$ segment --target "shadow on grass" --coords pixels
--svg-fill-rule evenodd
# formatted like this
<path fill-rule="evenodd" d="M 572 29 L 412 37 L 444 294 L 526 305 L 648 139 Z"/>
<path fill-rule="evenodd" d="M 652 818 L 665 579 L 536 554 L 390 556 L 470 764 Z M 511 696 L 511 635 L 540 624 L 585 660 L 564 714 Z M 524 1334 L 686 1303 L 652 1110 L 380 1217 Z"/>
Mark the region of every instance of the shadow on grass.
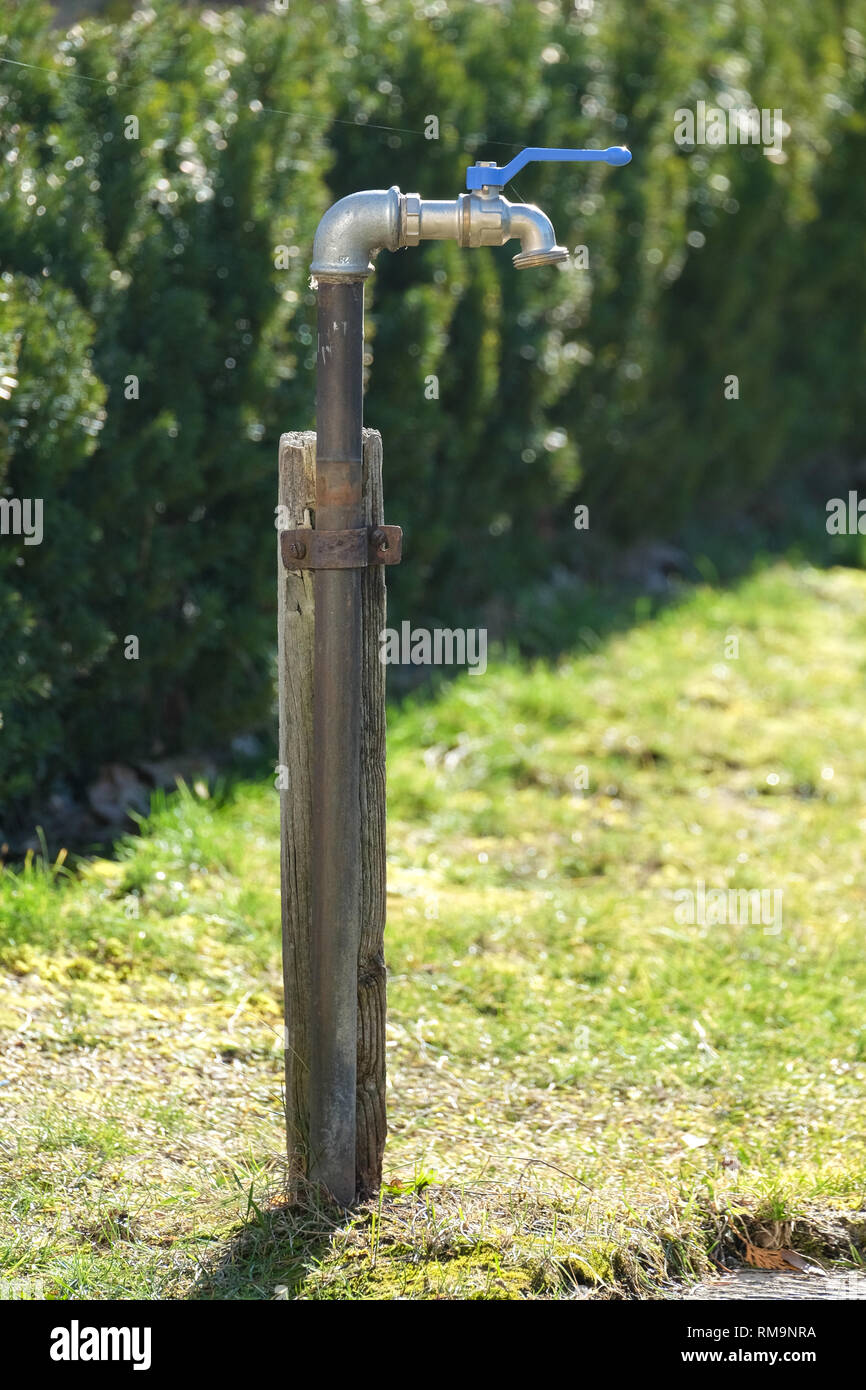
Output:
<path fill-rule="evenodd" d="M 566 655 L 596 650 L 608 639 L 688 599 L 698 585 L 707 585 L 721 589 L 736 585 L 762 568 L 784 559 L 793 565 L 863 567 L 866 562 L 866 537 L 826 533 L 826 499 L 832 495 L 846 496 L 848 484 L 838 469 L 829 468 L 755 501 L 747 512 L 696 513 L 694 520 L 669 537 L 649 538 L 625 550 L 611 538 L 592 531 L 575 532 L 575 548 L 563 564 L 561 555 L 548 576 L 504 597 L 490 596 L 474 609 L 448 615 L 448 628 L 485 626 L 489 641 L 513 661 L 555 660 Z M 404 697 L 427 699 L 461 673 L 461 668 L 389 667 L 388 698 L 398 705 Z M 401 619 L 398 578 L 390 579 L 389 624 L 398 627 Z M 436 627 L 443 615 L 415 615 L 413 625 Z"/>
<path fill-rule="evenodd" d="M 251 1199 L 244 1225 L 204 1261 L 194 1287 L 187 1296 L 187 1301 L 219 1301 L 293 1299 L 306 1277 L 330 1253 L 335 1233 L 345 1228 L 347 1214 L 339 1209 L 326 1207 L 314 1196 L 305 1196 L 294 1204 L 283 1203 L 260 1207 Z"/>
<path fill-rule="evenodd" d="M 5 865 L 21 867 L 29 857 L 51 868 L 60 852 L 68 870 L 95 858 L 115 860 L 120 857 L 128 841 L 137 838 L 148 821 L 166 810 L 178 793 L 189 790 L 190 780 L 181 764 L 190 760 L 179 758 L 175 784 L 140 788 L 141 794 L 147 794 L 150 803 L 146 810 L 130 806 L 124 814 L 118 802 L 116 819 L 105 825 L 98 825 L 88 808 L 85 788 L 79 788 L 77 795 L 65 801 L 60 812 L 49 803 L 9 816 L 11 831 L 8 841 L 0 845 L 0 870 Z M 251 781 L 273 783 L 274 771 L 273 762 L 262 754 L 252 757 L 232 755 L 221 758 L 213 754 L 207 760 L 215 770 L 198 778 L 207 785 L 206 801 L 212 811 L 217 812 L 232 804 L 238 788 Z M 133 759 L 127 770 L 135 777 L 139 766 Z"/>
<path fill-rule="evenodd" d="M 606 640 L 688 599 L 698 584 L 722 588 L 734 585 L 762 567 L 783 559 L 794 565 L 863 567 L 866 562 L 866 537 L 826 534 L 826 497 L 847 494 L 844 472 L 828 465 L 794 486 L 763 496 L 747 512 L 697 516 L 671 540 L 650 540 L 624 551 L 607 537 L 581 531 L 570 563 L 554 565 L 548 578 L 500 599 L 492 582 L 490 597 L 466 612 L 448 611 L 448 629 L 484 627 L 493 646 L 513 661 L 557 660 L 562 655 L 596 651 Z M 19 843 L 0 846 L 0 862 L 20 862 L 29 843 L 32 853 L 51 863 L 61 846 L 75 858 L 115 857 L 126 836 L 136 834 L 135 818 L 78 836 L 69 821 L 53 823 L 49 807 L 30 807 L 11 818 Z M 215 810 L 233 801 L 236 787 L 250 780 L 266 782 L 273 778 L 273 765 L 263 749 L 253 754 L 207 755 L 219 768 L 210 786 L 210 804 Z M 390 666 L 388 676 L 389 703 L 431 699 L 464 669 L 459 667 Z M 402 622 L 398 579 L 391 578 L 392 627 Z M 438 627 L 442 615 L 413 614 L 412 625 Z M 152 811 L 165 804 L 165 793 L 156 792 Z"/>

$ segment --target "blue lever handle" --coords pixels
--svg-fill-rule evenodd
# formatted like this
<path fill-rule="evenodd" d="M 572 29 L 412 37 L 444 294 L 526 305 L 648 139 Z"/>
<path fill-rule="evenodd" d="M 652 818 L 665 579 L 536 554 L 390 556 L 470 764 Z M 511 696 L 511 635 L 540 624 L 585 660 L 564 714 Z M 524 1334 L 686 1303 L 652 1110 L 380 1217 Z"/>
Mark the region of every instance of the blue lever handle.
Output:
<path fill-rule="evenodd" d="M 631 161 L 631 152 L 624 147 L 610 147 L 604 150 L 528 147 L 515 156 L 507 165 L 500 167 L 494 164 L 476 164 L 467 168 L 466 186 L 469 191 L 486 186 L 502 187 L 531 161 L 560 161 L 603 162 L 613 165 L 624 165 Z"/>

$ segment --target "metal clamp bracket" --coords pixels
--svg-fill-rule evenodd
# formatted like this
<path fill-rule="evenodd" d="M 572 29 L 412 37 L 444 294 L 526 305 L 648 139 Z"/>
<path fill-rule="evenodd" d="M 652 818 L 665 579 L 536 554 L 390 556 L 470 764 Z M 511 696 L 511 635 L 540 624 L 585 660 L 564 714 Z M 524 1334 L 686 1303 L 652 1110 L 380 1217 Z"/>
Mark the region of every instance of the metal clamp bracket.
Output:
<path fill-rule="evenodd" d="M 336 531 L 306 528 L 283 530 L 280 534 L 280 546 L 283 565 L 289 570 L 366 568 L 370 565 L 391 565 L 400 563 L 402 548 L 402 529 L 398 526 L 384 525 L 375 527 Z"/>

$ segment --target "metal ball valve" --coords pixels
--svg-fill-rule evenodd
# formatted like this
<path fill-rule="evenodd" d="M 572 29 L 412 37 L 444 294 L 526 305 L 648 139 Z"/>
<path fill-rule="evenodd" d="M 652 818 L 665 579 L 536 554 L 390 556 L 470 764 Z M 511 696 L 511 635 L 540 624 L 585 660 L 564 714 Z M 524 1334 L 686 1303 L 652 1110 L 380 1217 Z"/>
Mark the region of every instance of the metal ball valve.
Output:
<path fill-rule="evenodd" d="M 453 240 L 462 246 L 502 245 L 513 237 L 521 241 L 521 250 L 512 258 L 516 269 L 564 261 L 568 250 L 558 245 L 550 219 L 535 205 L 508 202 L 499 190 L 530 161 L 603 162 L 614 165 L 628 164 L 632 154 L 622 146 L 599 150 L 527 148 L 502 168 L 491 162 L 479 162 L 467 169 L 465 192 L 453 200 L 428 200 L 415 193 L 402 194 L 399 188 L 358 192 L 339 200 L 324 215 L 315 234 L 312 273 L 319 279 L 366 278 L 374 269 L 372 261 L 380 249 L 395 251 L 428 240 Z"/>

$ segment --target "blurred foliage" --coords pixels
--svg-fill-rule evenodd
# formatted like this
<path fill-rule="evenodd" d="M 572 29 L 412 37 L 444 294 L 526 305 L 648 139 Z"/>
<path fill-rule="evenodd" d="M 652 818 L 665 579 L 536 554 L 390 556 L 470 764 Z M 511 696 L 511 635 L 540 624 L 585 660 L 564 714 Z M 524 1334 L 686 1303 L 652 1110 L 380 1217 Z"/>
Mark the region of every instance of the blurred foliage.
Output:
<path fill-rule="evenodd" d="M 6 17 L 3 55 L 33 67 L 3 67 L 0 211 L 3 353 L 17 386 L 4 404 L 0 485 L 7 495 L 44 498 L 45 540 L 38 548 L 3 537 L 0 559 L 0 644 L 3 654 L 0 782 L 11 799 L 36 784 L 113 757 L 211 744 L 264 721 L 269 711 L 274 620 L 274 460 L 279 429 L 309 418 L 314 312 L 304 251 L 326 202 L 327 41 L 307 14 L 288 25 L 232 11 L 204 16 L 170 5 L 143 11 L 116 27 L 97 22 L 52 36 L 42 7 L 27 4 Z M 129 636 L 138 638 L 138 660 L 125 658 Z"/>
<path fill-rule="evenodd" d="M 510 247 L 464 253 L 451 244 L 427 244 L 409 255 L 383 256 L 368 287 L 368 422 L 384 432 L 388 517 L 407 531 L 407 561 L 391 580 L 392 616 L 432 621 L 492 608 L 559 561 L 573 566 L 581 548 L 570 519 L 577 500 L 589 504 L 594 544 L 673 534 L 684 520 L 744 506 L 779 480 L 802 475 L 822 457 L 852 468 L 860 450 L 866 279 L 862 254 L 866 0 L 792 0 L 784 6 L 749 0 L 695 7 L 683 0 L 400 2 L 209 10 L 169 3 L 53 30 L 47 8 L 27 0 L 4 10 L 0 90 L 0 374 L 17 383 L 0 402 L 0 492 L 45 500 L 45 542 L 39 547 L 0 537 L 0 784 L 9 800 L 106 759 L 219 743 L 235 731 L 267 726 L 272 698 L 275 455 L 280 430 L 313 426 L 314 301 L 306 278 L 312 231 L 328 202 L 358 188 L 397 185 L 433 197 L 455 197 L 474 158 L 505 160 L 525 145 L 630 144 L 630 167 L 529 165 L 507 193 L 549 211 L 562 243 L 587 247 L 590 266 L 513 272 Z M 791 131 L 778 158 L 750 146 L 677 147 L 674 111 L 697 104 L 780 108 Z M 739 401 L 724 399 L 727 375 L 739 376 Z M 124 659 L 127 636 L 139 638 L 139 660 Z M 439 139 L 425 139 L 429 115 L 438 117 Z"/>
<path fill-rule="evenodd" d="M 685 518 L 743 505 L 773 479 L 807 469 L 817 452 L 857 456 L 863 376 L 866 275 L 862 256 L 866 5 L 796 2 L 780 7 L 751 0 L 705 7 L 671 0 L 556 5 L 518 2 L 499 5 L 418 5 L 412 23 L 386 4 L 343 8 L 355 65 L 338 114 L 368 124 L 334 126 L 334 191 L 394 182 L 430 196 L 451 196 L 474 157 L 506 162 L 521 147 L 629 144 L 635 155 L 629 168 L 530 164 L 508 194 L 541 204 L 569 247 L 586 246 L 590 267 L 512 273 L 509 248 L 466 253 L 430 244 L 411 257 L 381 257 L 372 289 L 375 358 L 367 414 L 385 433 L 390 512 L 406 526 L 412 565 L 393 581 L 414 612 L 422 605 L 441 617 L 454 603 L 490 600 L 492 575 L 506 593 L 556 558 L 573 564 L 577 548 L 569 520 L 576 500 L 589 504 L 593 534 L 615 542 L 671 534 Z M 678 147 L 673 140 L 674 112 L 709 105 L 781 109 L 791 132 L 777 161 L 753 146 Z M 426 113 L 440 114 L 439 142 L 372 130 L 373 122 L 422 130 Z M 440 376 L 441 401 L 426 402 L 422 383 L 429 372 Z M 724 381 L 739 376 L 739 401 L 725 400 Z"/>

